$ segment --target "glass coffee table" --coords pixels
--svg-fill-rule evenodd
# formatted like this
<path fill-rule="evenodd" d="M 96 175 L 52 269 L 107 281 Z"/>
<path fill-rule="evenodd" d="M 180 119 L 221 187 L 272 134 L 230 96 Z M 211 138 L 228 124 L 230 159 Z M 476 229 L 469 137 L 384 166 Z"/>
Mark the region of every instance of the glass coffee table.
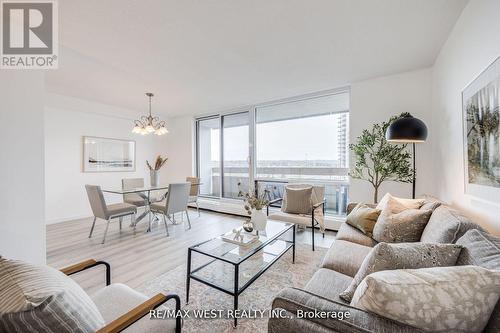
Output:
<path fill-rule="evenodd" d="M 295 224 L 272 220 L 268 220 L 265 232 L 260 232 L 258 240 L 248 246 L 244 246 L 224 241 L 220 236 L 190 247 L 188 249 L 186 292 L 186 303 L 189 303 L 189 293 L 191 279 L 195 280 L 230 295 L 234 296 L 234 311 L 238 310 L 238 296 L 290 249 L 292 249 L 292 263 L 295 259 Z M 234 317 L 235 328 L 238 320 Z"/>

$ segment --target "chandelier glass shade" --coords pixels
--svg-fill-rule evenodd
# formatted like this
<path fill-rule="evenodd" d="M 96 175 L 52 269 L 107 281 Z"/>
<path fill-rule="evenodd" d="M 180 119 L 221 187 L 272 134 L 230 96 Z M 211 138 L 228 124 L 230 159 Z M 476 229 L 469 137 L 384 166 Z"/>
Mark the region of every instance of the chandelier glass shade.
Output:
<path fill-rule="evenodd" d="M 157 135 L 163 135 L 168 133 L 165 121 L 161 120 L 158 116 L 153 117 L 151 113 L 151 100 L 154 95 L 151 93 L 146 93 L 149 99 L 149 112 L 148 116 L 144 116 L 134 121 L 134 126 L 131 132 L 143 135 L 145 135 L 153 133 Z"/>

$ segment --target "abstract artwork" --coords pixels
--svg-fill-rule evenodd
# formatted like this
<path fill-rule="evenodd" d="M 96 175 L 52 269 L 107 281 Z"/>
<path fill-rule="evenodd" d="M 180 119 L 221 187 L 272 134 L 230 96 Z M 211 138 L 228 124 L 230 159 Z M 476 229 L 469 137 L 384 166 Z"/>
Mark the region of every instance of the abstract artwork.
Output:
<path fill-rule="evenodd" d="M 462 95 L 464 122 L 464 143 L 466 192 L 489 199 L 500 191 L 500 113 L 499 109 L 500 93 L 500 57 L 473 81 L 464 91 Z"/>
<path fill-rule="evenodd" d="M 83 138 L 83 172 L 112 172 L 135 171 L 135 141 L 124 140 L 85 136 Z"/>

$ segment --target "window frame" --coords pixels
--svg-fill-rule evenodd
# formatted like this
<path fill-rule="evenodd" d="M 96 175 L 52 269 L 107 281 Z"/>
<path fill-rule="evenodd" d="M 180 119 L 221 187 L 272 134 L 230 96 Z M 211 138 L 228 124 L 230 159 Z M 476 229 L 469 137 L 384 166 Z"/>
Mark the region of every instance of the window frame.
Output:
<path fill-rule="evenodd" d="M 338 94 L 347 93 L 349 98 L 349 106 L 348 110 L 336 112 L 339 113 L 347 112 L 350 117 L 351 111 L 351 90 L 349 86 L 307 94 L 306 94 L 250 105 L 243 107 L 228 110 L 199 116 L 194 118 L 195 124 L 195 169 L 197 177 L 200 177 L 199 121 L 211 119 L 219 119 L 219 129 L 220 127 L 219 144 L 220 157 L 219 165 L 220 171 L 219 196 L 199 195 L 200 197 L 207 198 L 216 199 L 224 201 L 233 201 L 239 199 L 227 198 L 223 197 L 223 168 L 224 164 L 223 129 L 223 117 L 229 115 L 238 114 L 248 112 L 249 118 L 249 138 L 248 142 L 249 170 L 248 174 L 249 178 L 249 186 L 255 183 L 257 172 L 256 154 L 257 150 L 256 135 L 257 121 L 257 109 L 277 105 L 303 101 L 311 99 L 319 98 Z"/>

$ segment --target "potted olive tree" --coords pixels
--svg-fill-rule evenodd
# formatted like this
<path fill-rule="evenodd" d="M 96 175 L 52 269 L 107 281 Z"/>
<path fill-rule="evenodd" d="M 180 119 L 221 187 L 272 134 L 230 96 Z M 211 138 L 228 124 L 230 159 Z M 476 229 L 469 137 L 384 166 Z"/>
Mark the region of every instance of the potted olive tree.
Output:
<path fill-rule="evenodd" d="M 409 115 L 407 112 L 400 115 L 391 117 L 388 122 L 383 122 L 379 124 L 374 124 L 370 130 L 364 129 L 360 136 L 358 136 L 355 143 L 349 145 L 350 150 L 354 153 L 355 163 L 349 174 L 353 178 L 368 181 L 374 189 L 373 202 L 378 203 L 378 193 L 380 185 L 385 181 L 394 181 L 407 183 L 411 183 L 413 178 L 413 170 L 411 166 L 411 156 L 407 149 L 407 144 L 395 144 L 387 142 L 385 136 L 386 131 L 390 124 L 401 117 Z"/>

